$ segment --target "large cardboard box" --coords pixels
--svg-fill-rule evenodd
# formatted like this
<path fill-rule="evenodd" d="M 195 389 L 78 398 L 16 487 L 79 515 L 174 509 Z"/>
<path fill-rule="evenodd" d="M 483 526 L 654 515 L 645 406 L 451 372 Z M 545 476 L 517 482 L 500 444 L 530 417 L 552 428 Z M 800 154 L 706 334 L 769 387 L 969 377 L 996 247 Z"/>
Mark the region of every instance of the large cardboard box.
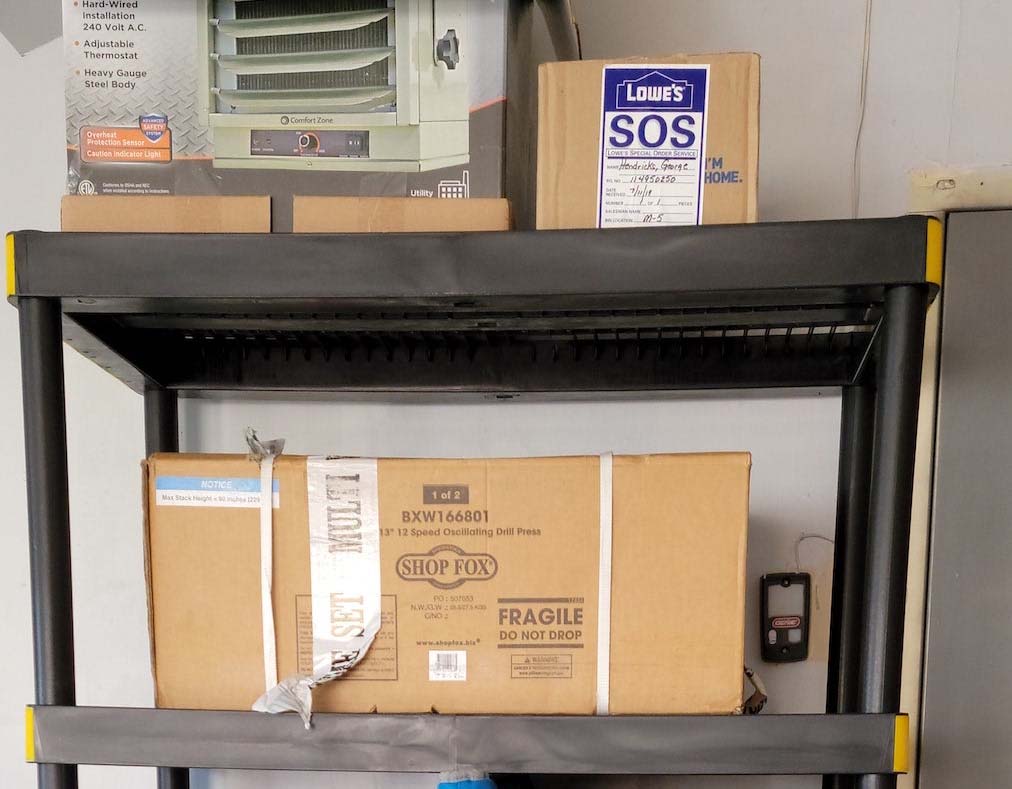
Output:
<path fill-rule="evenodd" d="M 315 711 L 591 714 L 598 708 L 599 669 L 608 673 L 607 710 L 612 714 L 733 713 L 742 703 L 746 535 L 750 457 L 747 453 L 617 456 L 610 458 L 576 457 L 482 460 L 383 459 L 374 461 L 280 457 L 273 472 L 273 602 L 279 675 L 284 677 L 312 670 L 315 609 L 332 628 L 353 620 L 347 601 L 369 597 L 315 588 L 321 560 L 369 543 L 370 527 L 378 534 L 381 628 L 365 658 L 347 674 L 314 690 Z M 248 709 L 265 688 L 260 569 L 260 466 L 241 455 L 154 455 L 146 465 L 148 572 L 157 706 L 172 708 Z M 610 600 L 610 615 L 602 618 L 598 604 Z M 323 518 L 325 537 L 310 538 Z"/>
<path fill-rule="evenodd" d="M 465 201 L 421 201 L 410 198 L 382 197 L 369 198 L 297 196 L 294 203 L 294 232 L 317 233 L 434 232 L 503 231 L 512 229 L 509 200 L 490 198 L 475 198 Z"/>
<path fill-rule="evenodd" d="M 718 224 L 756 221 L 759 118 L 759 55 L 731 53 L 545 63 L 539 69 L 537 227 L 541 229 L 589 228 L 649 224 Z"/>

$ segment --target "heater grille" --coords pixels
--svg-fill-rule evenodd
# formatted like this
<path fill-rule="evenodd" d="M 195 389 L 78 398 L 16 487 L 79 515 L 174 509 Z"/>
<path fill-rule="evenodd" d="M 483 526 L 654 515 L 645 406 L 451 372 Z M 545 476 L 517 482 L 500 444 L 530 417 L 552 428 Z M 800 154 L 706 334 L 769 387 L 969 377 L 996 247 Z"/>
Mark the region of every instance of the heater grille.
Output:
<path fill-rule="evenodd" d="M 221 12 L 211 20 L 219 41 L 234 41 L 234 50 L 211 53 L 220 74 L 215 92 L 230 111 L 283 112 L 313 111 L 354 112 L 389 107 L 396 102 L 396 88 L 392 79 L 395 48 L 391 46 L 394 10 L 386 0 L 239 0 L 234 3 L 234 18 Z M 234 87 L 222 87 L 226 81 L 234 81 Z"/>
<path fill-rule="evenodd" d="M 259 20 L 290 16 L 302 16 L 384 9 L 388 7 L 387 0 L 239 0 L 236 4 L 236 19 L 242 20 L 253 19 Z"/>

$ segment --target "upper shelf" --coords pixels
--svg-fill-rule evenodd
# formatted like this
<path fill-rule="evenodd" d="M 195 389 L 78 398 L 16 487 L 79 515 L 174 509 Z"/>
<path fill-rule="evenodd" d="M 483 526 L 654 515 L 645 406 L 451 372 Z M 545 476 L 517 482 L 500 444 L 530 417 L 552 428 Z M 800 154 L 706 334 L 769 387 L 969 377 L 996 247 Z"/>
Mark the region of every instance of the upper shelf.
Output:
<path fill-rule="evenodd" d="M 476 392 L 621 391 L 724 387 L 832 385 L 849 384 L 861 370 L 882 315 L 883 294 L 891 285 L 925 285 L 936 291 L 940 263 L 940 225 L 924 216 L 893 219 L 666 228 L 451 234 L 320 235 L 95 234 L 20 232 L 13 234 L 7 281 L 12 302 L 31 297 L 60 299 L 68 342 L 138 391 L 151 384 L 187 391 L 223 389 Z"/>

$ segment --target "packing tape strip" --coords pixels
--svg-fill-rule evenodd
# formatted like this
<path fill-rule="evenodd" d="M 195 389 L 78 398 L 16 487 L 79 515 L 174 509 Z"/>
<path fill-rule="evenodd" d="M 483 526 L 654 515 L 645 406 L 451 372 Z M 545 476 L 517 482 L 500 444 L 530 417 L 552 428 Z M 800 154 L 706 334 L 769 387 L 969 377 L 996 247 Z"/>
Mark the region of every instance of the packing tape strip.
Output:
<path fill-rule="evenodd" d="M 312 665 L 270 687 L 269 668 L 264 662 L 269 688 L 252 706 L 255 711 L 271 713 L 298 712 L 308 730 L 311 726 L 313 687 L 340 678 L 365 656 L 379 630 L 381 622 L 381 582 L 378 498 L 378 465 L 376 459 L 332 458 L 308 458 L 306 463 L 310 570 Z M 265 607 L 265 661 L 268 615 Z"/>
<path fill-rule="evenodd" d="M 613 477 L 613 453 L 605 453 L 600 456 L 600 535 L 597 674 L 596 715 L 609 715 L 610 685 L 611 608 L 612 578 Z"/>
<path fill-rule="evenodd" d="M 272 595 L 273 569 L 273 473 L 275 456 L 269 454 L 260 459 L 260 544 L 262 631 L 265 687 L 268 691 L 278 683 L 275 626 Z"/>
<path fill-rule="evenodd" d="M 308 458 L 307 465 L 312 612 L 313 658 L 312 683 L 319 684 L 340 677 L 362 659 L 379 630 L 381 621 L 381 583 L 378 488 L 378 465 L 376 459 L 344 458 Z"/>

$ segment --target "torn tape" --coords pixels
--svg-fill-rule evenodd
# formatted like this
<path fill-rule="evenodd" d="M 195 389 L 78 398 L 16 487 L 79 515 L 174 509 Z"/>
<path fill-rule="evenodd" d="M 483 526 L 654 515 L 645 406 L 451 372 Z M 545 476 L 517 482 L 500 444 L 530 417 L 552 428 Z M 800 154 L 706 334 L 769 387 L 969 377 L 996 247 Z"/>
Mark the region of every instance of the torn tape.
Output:
<path fill-rule="evenodd" d="M 381 593 L 377 462 L 373 459 L 341 458 L 308 458 L 307 465 L 312 612 L 313 671 L 311 675 L 286 678 L 262 696 L 254 706 L 255 710 L 269 712 L 298 711 L 308 728 L 311 724 L 313 687 L 342 676 L 362 659 L 373 642 L 381 624 Z"/>

